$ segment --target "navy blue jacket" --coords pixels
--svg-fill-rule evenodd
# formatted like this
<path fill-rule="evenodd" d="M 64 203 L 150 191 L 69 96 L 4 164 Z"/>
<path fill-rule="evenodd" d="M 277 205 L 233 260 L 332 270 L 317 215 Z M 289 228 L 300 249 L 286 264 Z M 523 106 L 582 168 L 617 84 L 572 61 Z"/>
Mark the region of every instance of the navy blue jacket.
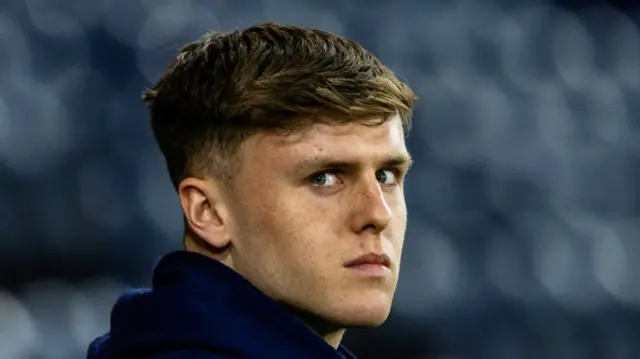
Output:
<path fill-rule="evenodd" d="M 89 347 L 87 359 L 345 359 L 356 359 L 351 353 L 341 346 L 336 350 L 286 310 L 228 267 L 216 261 L 195 253 L 179 251 L 167 255 L 160 260 L 154 272 L 152 289 L 132 291 L 124 294 L 115 305 L 111 314 L 111 328 L 109 333 L 96 339 Z"/>

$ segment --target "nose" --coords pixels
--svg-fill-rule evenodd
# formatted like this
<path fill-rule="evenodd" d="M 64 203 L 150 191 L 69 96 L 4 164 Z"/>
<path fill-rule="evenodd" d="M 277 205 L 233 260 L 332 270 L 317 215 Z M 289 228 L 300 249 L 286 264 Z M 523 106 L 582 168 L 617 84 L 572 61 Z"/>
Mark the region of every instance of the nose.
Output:
<path fill-rule="evenodd" d="M 387 228 L 392 218 L 392 213 L 384 193 L 378 181 L 374 179 L 363 184 L 358 188 L 354 199 L 354 205 L 353 228 L 354 232 L 359 233 L 366 231 L 370 231 L 377 234 Z"/>

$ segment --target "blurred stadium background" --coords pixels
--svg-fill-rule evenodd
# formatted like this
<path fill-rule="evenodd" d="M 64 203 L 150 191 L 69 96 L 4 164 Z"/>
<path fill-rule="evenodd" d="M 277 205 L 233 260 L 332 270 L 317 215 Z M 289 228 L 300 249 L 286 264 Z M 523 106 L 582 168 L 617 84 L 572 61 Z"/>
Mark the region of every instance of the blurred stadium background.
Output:
<path fill-rule="evenodd" d="M 157 78 L 178 46 L 209 29 L 231 29 L 269 20 L 318 27 L 355 39 L 377 54 L 416 89 L 421 97 L 409 146 L 418 162 L 408 181 L 408 197 L 411 216 L 401 279 L 392 319 L 378 331 L 350 331 L 346 340 L 362 358 L 579 359 L 640 359 L 640 227 L 639 185 L 640 173 L 640 12 L 629 2 L 580 1 L 258 0 L 229 1 L 210 0 L 0 0 L 0 359 L 82 359 L 89 340 L 107 330 L 110 306 L 125 287 L 147 285 L 152 266 L 163 253 L 180 247 L 182 225 L 179 209 L 161 158 L 154 145 L 140 97 L 141 90 Z"/>

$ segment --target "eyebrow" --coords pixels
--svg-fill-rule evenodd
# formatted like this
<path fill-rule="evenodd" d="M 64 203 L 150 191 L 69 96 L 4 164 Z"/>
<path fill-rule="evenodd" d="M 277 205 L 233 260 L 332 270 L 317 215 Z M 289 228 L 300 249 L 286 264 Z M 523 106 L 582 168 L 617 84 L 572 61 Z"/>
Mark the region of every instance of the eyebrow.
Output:
<path fill-rule="evenodd" d="M 307 160 L 302 161 L 295 166 L 297 170 L 302 171 L 326 169 L 330 169 L 355 170 L 361 168 L 362 164 L 356 161 L 349 161 L 337 160 L 330 158 L 318 156 Z M 380 162 L 379 166 L 382 168 L 404 168 L 407 170 L 412 166 L 413 161 L 409 153 L 407 152 L 399 155 L 389 157 Z"/>

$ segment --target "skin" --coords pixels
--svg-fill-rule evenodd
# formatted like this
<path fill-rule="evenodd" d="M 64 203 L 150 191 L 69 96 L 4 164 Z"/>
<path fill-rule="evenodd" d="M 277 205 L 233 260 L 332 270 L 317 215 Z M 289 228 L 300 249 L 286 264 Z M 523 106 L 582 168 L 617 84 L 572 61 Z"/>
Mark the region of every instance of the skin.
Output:
<path fill-rule="evenodd" d="M 186 178 L 179 187 L 179 196 L 189 229 L 185 239 L 186 249 L 204 254 L 229 266 L 273 299 L 287 305 L 301 319 L 334 347 L 338 346 L 347 327 L 374 327 L 383 323 L 389 315 L 398 277 L 407 219 L 403 180 L 411 162 L 406 146 L 401 120 L 396 116 L 379 125 L 369 126 L 357 123 L 339 124 L 316 124 L 298 133 L 286 135 L 258 134 L 247 139 L 240 148 L 242 168 L 229 186 L 222 185 L 211 178 Z M 371 252 L 384 253 L 391 259 L 390 272 L 382 277 L 366 276 L 345 266 L 346 262 Z"/>

